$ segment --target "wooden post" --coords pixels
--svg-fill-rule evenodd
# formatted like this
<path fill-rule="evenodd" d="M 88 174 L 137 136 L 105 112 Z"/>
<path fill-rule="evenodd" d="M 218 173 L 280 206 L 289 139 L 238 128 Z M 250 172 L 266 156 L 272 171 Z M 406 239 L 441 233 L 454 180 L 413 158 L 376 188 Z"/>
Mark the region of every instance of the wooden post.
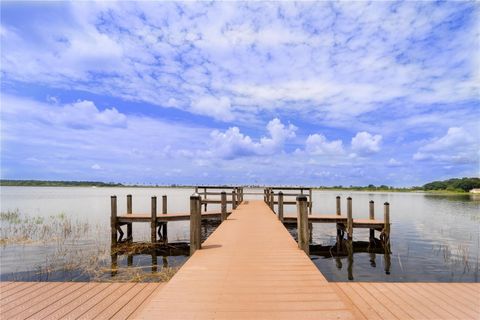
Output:
<path fill-rule="evenodd" d="M 310 187 L 309 192 L 309 213 L 311 216 L 312 212 L 313 203 L 312 198 L 312 190 Z"/>
<path fill-rule="evenodd" d="M 298 240 L 298 244 L 299 248 L 303 250 L 309 256 L 309 243 L 308 220 L 308 203 L 306 195 L 300 195 L 296 197 L 297 203 L 297 222 Z"/>
<path fill-rule="evenodd" d="M 264 202 L 267 203 L 266 189 L 265 187 L 263 191 L 264 193 Z"/>
<path fill-rule="evenodd" d="M 204 205 L 204 212 L 208 211 L 207 210 L 207 204 L 208 204 L 206 200 L 207 200 L 207 188 L 204 188 L 204 195 L 203 199 L 205 200 Z"/>
<path fill-rule="evenodd" d="M 154 243 L 156 242 L 156 232 L 157 220 L 156 222 L 157 216 L 157 198 L 156 196 L 152 196 L 151 199 L 151 242 Z"/>
<path fill-rule="evenodd" d="M 237 206 L 236 201 L 236 193 L 234 189 L 232 192 L 232 209 L 236 209 Z"/>
<path fill-rule="evenodd" d="M 369 202 L 369 218 L 370 220 L 374 220 L 374 202 L 375 201 L 371 200 Z M 369 238 L 370 236 L 370 241 L 373 241 L 374 239 L 375 231 L 374 229 L 370 229 L 369 234 L 370 232 Z"/>
<path fill-rule="evenodd" d="M 117 244 L 117 197 L 115 196 L 111 196 L 111 245 L 113 246 Z"/>
<path fill-rule="evenodd" d="M 222 222 L 226 220 L 227 218 L 227 199 L 226 192 L 224 191 L 222 192 L 221 193 L 221 220 Z"/>
<path fill-rule="evenodd" d="M 336 196 L 336 215 L 340 216 L 341 214 L 341 198 L 340 196 Z"/>
<path fill-rule="evenodd" d="M 278 218 L 283 224 L 284 220 L 284 212 L 283 197 L 283 193 L 281 190 L 278 194 Z"/>
<path fill-rule="evenodd" d="M 127 196 L 127 214 L 132 214 L 132 195 L 130 194 L 128 195 Z M 127 239 L 128 241 L 132 241 L 133 240 L 132 223 L 128 223 L 127 226 Z"/>
<path fill-rule="evenodd" d="M 201 197 L 196 193 L 190 196 L 190 256 L 197 250 L 201 248 Z"/>
<path fill-rule="evenodd" d="M 162 234 L 164 243 L 167 243 L 168 241 L 168 237 L 167 222 L 164 222 L 162 228 Z M 167 213 L 167 195 L 162 195 L 162 214 L 166 215 Z"/>
<path fill-rule="evenodd" d="M 385 239 L 387 243 L 389 242 L 390 232 L 390 217 L 389 208 L 389 204 L 390 203 L 386 202 L 384 204 L 384 231 Z"/>
<path fill-rule="evenodd" d="M 349 197 L 347 199 L 347 231 L 348 239 L 352 239 L 353 237 L 353 226 L 352 207 L 352 199 L 353 198 Z"/>
<path fill-rule="evenodd" d="M 270 207 L 273 212 L 274 209 L 274 193 L 273 189 L 270 189 Z"/>

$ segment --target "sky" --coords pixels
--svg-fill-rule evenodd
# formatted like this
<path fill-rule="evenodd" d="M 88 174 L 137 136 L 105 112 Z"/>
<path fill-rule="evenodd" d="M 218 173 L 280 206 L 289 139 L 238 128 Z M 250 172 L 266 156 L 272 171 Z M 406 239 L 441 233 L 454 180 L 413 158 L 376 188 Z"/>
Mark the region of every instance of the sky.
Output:
<path fill-rule="evenodd" d="M 1 179 L 82 180 L 152 184 L 264 184 L 324 186 L 382 184 L 396 186 L 411 186 L 446 178 L 479 176 L 480 138 L 480 4 L 476 2 L 117 2 L 1 2 L 1 47 Z"/>

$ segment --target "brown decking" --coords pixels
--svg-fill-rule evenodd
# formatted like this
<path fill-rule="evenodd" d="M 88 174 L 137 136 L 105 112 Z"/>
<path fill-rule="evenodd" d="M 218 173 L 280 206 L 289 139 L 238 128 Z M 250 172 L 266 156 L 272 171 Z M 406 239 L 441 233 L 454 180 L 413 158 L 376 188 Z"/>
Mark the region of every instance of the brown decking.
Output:
<path fill-rule="evenodd" d="M 297 244 L 265 203 L 260 201 L 250 201 L 239 206 L 202 245 L 170 281 L 160 289 L 160 284 L 110 283 L 38 283 L 8 282 L 0 283 L 0 319 L 78 319 L 157 319 L 292 319 L 296 320 L 305 319 L 480 319 L 480 283 L 329 283 Z"/>
<path fill-rule="evenodd" d="M 370 319 L 480 319 L 480 283 L 391 283 L 359 282 L 357 283 L 331 283 L 359 310 L 363 316 Z"/>
<path fill-rule="evenodd" d="M 1 282 L 0 287 L 0 319 L 104 319 L 128 319 L 151 297 L 152 293 L 159 289 L 163 284 L 157 283 L 106 283 L 54 282 Z"/>
<path fill-rule="evenodd" d="M 240 205 L 214 232 L 166 285 L 162 290 L 156 293 L 138 316 L 139 319 L 152 319 L 159 316 L 169 319 L 207 319 L 216 318 L 231 319 L 268 318 L 311 319 L 330 318 L 355 319 L 353 304 L 343 300 L 335 291 L 303 251 L 299 250 L 297 244 L 281 223 L 264 202 L 250 200 L 248 204 Z"/>

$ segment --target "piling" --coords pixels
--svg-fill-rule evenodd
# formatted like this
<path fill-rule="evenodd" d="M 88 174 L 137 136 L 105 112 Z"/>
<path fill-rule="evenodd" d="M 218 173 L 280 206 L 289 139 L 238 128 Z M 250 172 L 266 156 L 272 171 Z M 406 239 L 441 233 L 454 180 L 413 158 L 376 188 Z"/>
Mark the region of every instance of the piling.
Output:
<path fill-rule="evenodd" d="M 115 196 L 111 196 L 111 244 L 112 246 L 117 244 L 117 197 Z"/>
<path fill-rule="evenodd" d="M 283 197 L 283 193 L 281 190 L 278 194 L 278 218 L 283 224 L 284 220 L 284 212 Z"/>
<path fill-rule="evenodd" d="M 390 203 L 386 202 L 384 204 L 384 234 L 386 242 L 388 243 L 390 235 L 390 217 L 389 208 L 389 204 Z"/>
<path fill-rule="evenodd" d="M 340 196 L 336 196 L 336 215 L 340 216 L 341 214 L 341 198 Z"/>
<path fill-rule="evenodd" d="M 269 189 L 269 206 L 272 211 L 274 210 L 274 193 L 273 189 Z"/>
<path fill-rule="evenodd" d="M 127 196 L 127 214 L 132 214 L 132 195 L 130 194 L 128 195 Z M 127 226 L 127 239 L 128 241 L 132 241 L 133 240 L 132 223 L 128 223 Z"/>
<path fill-rule="evenodd" d="M 304 251 L 309 256 L 309 243 L 308 220 L 308 201 L 306 195 L 300 195 L 296 197 L 297 203 L 297 223 L 298 241 L 298 245 L 300 249 Z"/>
<path fill-rule="evenodd" d="M 312 190 L 310 187 L 309 192 L 309 213 L 311 216 L 312 212 L 312 208 L 313 204 L 312 199 Z"/>
<path fill-rule="evenodd" d="M 157 220 L 156 222 L 157 216 L 157 198 L 156 196 L 152 196 L 151 199 L 151 242 L 154 243 L 156 242 L 156 232 Z"/>
<path fill-rule="evenodd" d="M 234 189 L 232 192 L 232 209 L 236 209 L 237 205 L 236 200 L 236 193 Z"/>
<path fill-rule="evenodd" d="M 222 222 L 226 220 L 227 218 L 227 199 L 226 192 L 222 191 L 224 192 L 221 192 L 221 220 Z"/>
<path fill-rule="evenodd" d="M 371 200 L 369 202 L 369 218 L 370 220 L 374 220 L 374 202 L 375 201 Z M 373 241 L 375 233 L 374 232 L 375 230 L 371 228 L 369 231 L 370 233 L 370 241 Z"/>
<path fill-rule="evenodd" d="M 197 250 L 201 248 L 201 203 L 200 196 L 196 193 L 190 196 L 190 256 Z"/>
<path fill-rule="evenodd" d="M 168 241 L 168 237 L 167 222 L 164 222 L 162 226 L 162 235 L 163 239 L 162 239 L 166 244 Z M 167 213 L 167 195 L 162 195 L 162 214 L 166 215 Z"/>
<path fill-rule="evenodd" d="M 353 226 L 352 207 L 352 199 L 353 198 L 349 197 L 347 199 L 347 233 L 348 239 L 352 239 L 353 237 Z"/>

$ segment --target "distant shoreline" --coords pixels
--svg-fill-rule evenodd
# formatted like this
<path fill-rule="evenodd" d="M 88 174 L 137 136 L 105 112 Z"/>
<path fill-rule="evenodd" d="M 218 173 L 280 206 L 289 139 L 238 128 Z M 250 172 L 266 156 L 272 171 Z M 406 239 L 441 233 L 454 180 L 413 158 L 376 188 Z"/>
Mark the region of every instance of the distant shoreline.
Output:
<path fill-rule="evenodd" d="M 133 185 L 117 183 L 109 183 L 93 181 L 59 181 L 37 180 L 0 180 L 0 187 L 83 187 L 110 188 L 186 188 L 184 189 L 196 188 L 192 185 Z M 310 187 L 314 190 L 339 191 L 350 191 L 373 192 L 397 192 L 414 193 L 445 194 L 449 195 L 462 194 L 469 194 L 469 191 L 457 190 L 447 190 L 443 189 L 435 190 L 426 190 L 421 187 L 401 188 L 382 186 L 378 187 L 372 186 L 363 187 L 359 186 L 346 187 L 336 186 L 332 187 L 318 186 Z M 266 187 L 259 185 L 250 185 L 251 188 L 261 188 Z"/>

